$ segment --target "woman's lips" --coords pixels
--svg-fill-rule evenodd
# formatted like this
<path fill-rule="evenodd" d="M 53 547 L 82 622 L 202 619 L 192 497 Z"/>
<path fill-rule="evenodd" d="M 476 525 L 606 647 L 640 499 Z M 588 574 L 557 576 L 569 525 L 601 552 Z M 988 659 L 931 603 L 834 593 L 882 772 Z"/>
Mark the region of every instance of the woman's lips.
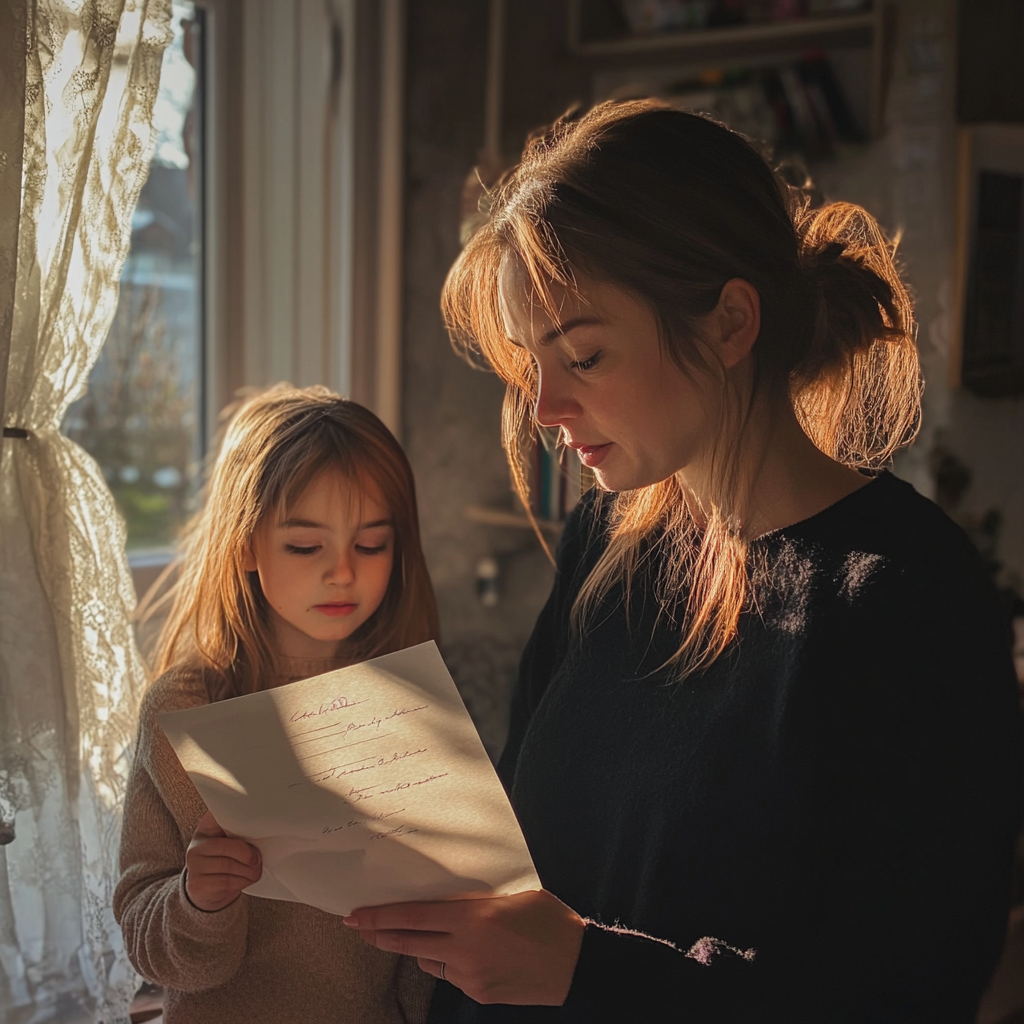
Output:
<path fill-rule="evenodd" d="M 609 442 L 601 445 L 574 445 L 583 464 L 590 468 L 595 468 L 603 461 L 611 447 L 613 443 Z"/>
<path fill-rule="evenodd" d="M 353 603 L 329 603 L 313 606 L 320 612 L 328 616 L 335 617 L 341 617 L 351 615 L 356 609 L 357 605 Z"/>

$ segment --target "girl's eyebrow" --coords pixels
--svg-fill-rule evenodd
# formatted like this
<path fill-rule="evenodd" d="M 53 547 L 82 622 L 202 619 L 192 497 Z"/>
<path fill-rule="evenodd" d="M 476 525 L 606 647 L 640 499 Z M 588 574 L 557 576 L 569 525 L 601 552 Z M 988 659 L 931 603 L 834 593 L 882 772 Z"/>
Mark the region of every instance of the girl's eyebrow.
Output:
<path fill-rule="evenodd" d="M 296 518 L 292 518 L 279 523 L 279 528 L 298 528 L 329 529 L 330 527 L 326 524 L 311 520 Z M 384 526 L 393 526 L 391 519 L 381 519 L 366 523 L 359 524 L 359 530 L 364 530 Z"/>

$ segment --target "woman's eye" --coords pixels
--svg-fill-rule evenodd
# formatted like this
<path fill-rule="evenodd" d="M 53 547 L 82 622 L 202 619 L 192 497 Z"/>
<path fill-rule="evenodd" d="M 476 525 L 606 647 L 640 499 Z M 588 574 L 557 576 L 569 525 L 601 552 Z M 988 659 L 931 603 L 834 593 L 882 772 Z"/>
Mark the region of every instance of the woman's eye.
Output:
<path fill-rule="evenodd" d="M 286 551 L 291 554 L 302 555 L 310 555 L 315 553 L 320 549 L 319 545 L 309 546 L 307 547 L 289 544 L 285 544 Z"/>
<path fill-rule="evenodd" d="M 356 550 L 359 554 L 366 555 L 375 555 L 383 553 L 387 550 L 387 544 L 386 543 L 375 546 L 361 545 L 356 545 Z"/>
<path fill-rule="evenodd" d="M 583 372 L 593 369 L 597 364 L 600 357 L 600 353 L 596 353 L 585 360 L 575 360 L 570 364 L 571 368 Z"/>

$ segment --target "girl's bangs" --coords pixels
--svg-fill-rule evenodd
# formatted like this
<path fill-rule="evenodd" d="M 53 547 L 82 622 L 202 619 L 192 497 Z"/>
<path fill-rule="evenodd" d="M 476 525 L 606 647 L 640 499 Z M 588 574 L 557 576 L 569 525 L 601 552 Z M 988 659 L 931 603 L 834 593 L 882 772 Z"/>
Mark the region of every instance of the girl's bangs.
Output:
<path fill-rule="evenodd" d="M 349 484 L 353 494 L 361 495 L 368 489 L 378 495 L 381 491 L 371 470 L 372 460 L 368 454 L 352 450 L 359 445 L 355 438 L 338 436 L 338 429 L 324 420 L 304 439 L 304 443 L 290 445 L 268 475 L 262 503 L 265 510 L 284 520 L 301 496 L 322 474 L 333 471 Z"/>

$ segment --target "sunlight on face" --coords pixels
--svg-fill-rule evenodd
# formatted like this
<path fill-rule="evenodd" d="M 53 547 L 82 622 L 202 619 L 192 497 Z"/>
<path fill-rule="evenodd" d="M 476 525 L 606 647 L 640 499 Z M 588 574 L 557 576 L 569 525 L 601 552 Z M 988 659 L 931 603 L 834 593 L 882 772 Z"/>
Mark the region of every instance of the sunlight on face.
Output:
<path fill-rule="evenodd" d="M 538 373 L 538 392 L 534 415 L 540 425 L 560 428 L 565 442 L 577 452 L 582 462 L 593 470 L 599 486 L 612 492 L 651 485 L 695 466 L 712 441 L 702 393 L 695 381 L 683 373 L 662 347 L 655 318 L 648 307 L 625 290 L 613 284 L 580 280 L 579 295 L 557 285 L 550 292 L 559 316 L 555 323 L 536 299 L 523 269 L 511 260 L 503 267 L 500 285 L 503 312 L 509 336 L 533 355 Z"/>
<path fill-rule="evenodd" d="M 387 592 L 394 560 L 394 531 L 390 514 L 373 491 L 355 486 L 336 470 L 328 469 L 315 478 L 288 510 L 282 522 L 269 512 L 256 529 L 244 568 L 257 572 L 268 606 L 277 652 L 288 657 L 327 658 L 344 654 L 344 642 L 377 611 Z"/>

